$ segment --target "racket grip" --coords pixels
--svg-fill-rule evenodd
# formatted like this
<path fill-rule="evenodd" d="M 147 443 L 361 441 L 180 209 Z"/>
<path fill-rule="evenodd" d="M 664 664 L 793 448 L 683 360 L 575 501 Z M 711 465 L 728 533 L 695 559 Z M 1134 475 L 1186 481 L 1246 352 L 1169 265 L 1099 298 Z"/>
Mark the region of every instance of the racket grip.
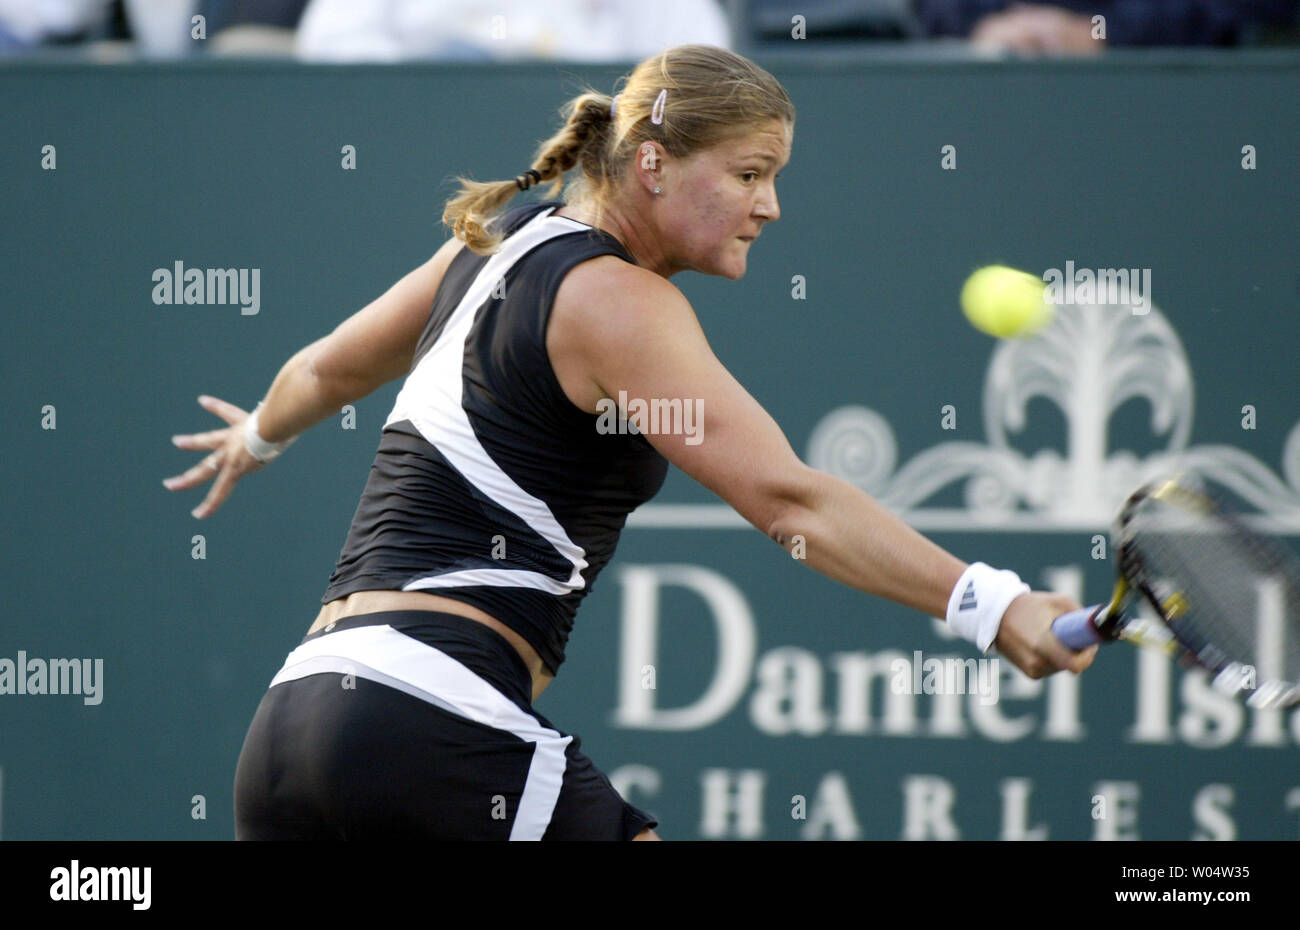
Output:
<path fill-rule="evenodd" d="M 1103 638 L 1093 622 L 1093 618 L 1101 605 L 1094 605 L 1065 613 L 1056 618 L 1052 626 L 1052 631 L 1068 648 L 1077 651 L 1102 642 Z"/>

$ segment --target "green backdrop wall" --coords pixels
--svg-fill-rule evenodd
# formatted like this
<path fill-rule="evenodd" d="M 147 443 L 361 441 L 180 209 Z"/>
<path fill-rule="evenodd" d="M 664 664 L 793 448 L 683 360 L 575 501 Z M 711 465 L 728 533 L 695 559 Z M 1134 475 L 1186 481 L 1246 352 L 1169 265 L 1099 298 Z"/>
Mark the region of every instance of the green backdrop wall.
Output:
<path fill-rule="evenodd" d="M 380 293 L 444 241 L 438 218 L 453 175 L 514 177 L 581 82 L 608 89 L 622 69 L 581 66 L 338 68 L 199 63 L 184 67 L 9 64 L 0 69 L 1 345 L 5 536 L 0 657 L 102 659 L 99 703 L 74 695 L 0 694 L 0 835 L 8 839 L 229 839 L 234 765 L 246 727 L 270 678 L 309 625 L 340 547 L 398 383 L 356 404 L 354 429 L 341 417 L 312 429 L 278 463 L 244 482 L 212 520 L 190 518 L 198 493 L 168 494 L 159 481 L 192 463 L 167 437 L 219 425 L 194 403 L 205 392 L 251 407 L 285 359 Z M 1030 582 L 1094 600 L 1106 594 L 1112 567 L 1094 556 L 1118 497 L 1149 471 L 1181 460 L 1232 491 L 1268 525 L 1291 538 L 1300 531 L 1297 214 L 1300 197 L 1300 62 L 1293 54 L 1121 56 L 1085 63 L 767 61 L 799 107 L 793 159 L 780 181 L 782 217 L 755 247 L 742 281 L 677 276 L 721 359 L 781 423 L 800 455 L 873 491 L 956 554 L 1014 568 Z M 1028 682 L 1003 663 L 999 697 L 894 693 L 886 670 L 894 659 L 974 656 L 928 619 L 822 579 L 748 527 L 678 472 L 627 529 L 618 554 L 580 612 L 568 663 L 538 709 L 573 733 L 634 802 L 658 814 L 663 837 L 1295 838 L 1300 830 L 1300 716 L 1243 709 L 1161 658 L 1116 646 L 1081 677 Z M 1026 268 L 1147 269 L 1152 307 L 1066 306 L 1041 340 L 999 346 L 963 322 L 955 296 L 970 270 L 995 261 Z M 185 267 L 259 269 L 260 306 L 155 304 L 153 271 Z M 633 651 L 631 632 L 649 626 L 655 653 Z M 356 170 L 342 168 L 344 146 L 356 146 Z"/>

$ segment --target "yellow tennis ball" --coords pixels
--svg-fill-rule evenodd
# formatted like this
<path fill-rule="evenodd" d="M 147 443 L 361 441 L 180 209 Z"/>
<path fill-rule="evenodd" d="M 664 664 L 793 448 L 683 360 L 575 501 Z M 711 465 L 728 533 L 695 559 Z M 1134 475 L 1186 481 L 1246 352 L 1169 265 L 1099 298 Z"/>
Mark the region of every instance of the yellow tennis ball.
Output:
<path fill-rule="evenodd" d="M 961 291 L 960 300 L 964 312 L 971 324 L 981 331 L 998 338 L 1009 338 L 1028 335 L 1042 328 L 1052 317 L 1052 305 L 1047 299 L 1044 281 L 1031 274 L 1004 266 L 995 266 L 980 268 L 968 278 Z"/>

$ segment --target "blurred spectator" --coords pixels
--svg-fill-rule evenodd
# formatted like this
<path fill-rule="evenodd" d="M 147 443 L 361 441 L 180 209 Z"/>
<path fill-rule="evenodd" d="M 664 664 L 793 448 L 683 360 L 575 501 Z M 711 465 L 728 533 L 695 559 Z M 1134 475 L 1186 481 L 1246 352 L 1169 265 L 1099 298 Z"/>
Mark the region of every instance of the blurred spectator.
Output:
<path fill-rule="evenodd" d="M 932 36 L 967 36 L 977 45 L 1028 53 L 1097 54 L 1107 46 L 1224 46 L 1241 44 L 1261 26 L 1294 26 L 1300 11 L 1300 0 L 1059 0 L 1051 5 L 1010 3 L 1006 0 L 915 0 L 918 19 Z M 1094 34 L 1093 16 L 1104 16 L 1104 37 Z"/>
<path fill-rule="evenodd" d="M 199 11 L 206 17 L 209 36 L 228 28 L 245 25 L 252 25 L 296 29 L 309 0 L 198 0 Z"/>
<path fill-rule="evenodd" d="M 300 57 L 310 60 L 390 62 L 432 58 L 475 59 L 552 58 L 586 61 L 635 61 L 676 45 L 694 43 L 730 47 L 727 20 L 717 0 L 450 0 L 311 0 L 300 22 L 297 47 Z"/>
<path fill-rule="evenodd" d="M 200 0 L 199 10 L 205 17 L 208 29 L 205 49 L 209 54 L 227 56 L 237 55 L 263 57 L 291 57 L 295 54 L 296 30 L 309 0 Z"/>
<path fill-rule="evenodd" d="M 179 57 L 195 52 L 210 52 L 216 54 L 254 54 L 287 55 L 292 53 L 294 31 L 308 0 L 124 0 L 132 30 L 136 37 L 139 53 L 149 57 Z M 197 15 L 203 17 L 203 36 L 194 36 L 193 17 Z"/>
<path fill-rule="evenodd" d="M 113 0 L 0 0 L 0 52 L 11 53 L 38 47 L 44 44 L 73 42 L 103 37 L 110 23 L 114 5 Z"/>
<path fill-rule="evenodd" d="M 836 41 L 916 38 L 920 36 L 911 8 L 912 0 L 732 0 L 735 16 L 735 28 L 742 41 L 747 38 L 755 42 L 788 42 L 795 33 L 795 16 L 801 16 L 805 38 L 815 41 L 828 40 Z"/>

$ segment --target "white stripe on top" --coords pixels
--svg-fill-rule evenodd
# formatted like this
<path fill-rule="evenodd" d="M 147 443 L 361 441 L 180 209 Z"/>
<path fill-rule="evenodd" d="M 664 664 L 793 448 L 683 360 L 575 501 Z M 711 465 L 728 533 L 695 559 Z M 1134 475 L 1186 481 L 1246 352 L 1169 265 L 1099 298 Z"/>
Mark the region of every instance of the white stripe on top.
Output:
<path fill-rule="evenodd" d="M 567 581 L 561 582 L 541 573 L 524 570 L 481 569 L 418 579 L 404 586 L 403 590 L 475 585 L 536 588 L 560 596 L 584 588 L 585 551 L 570 539 L 545 502 L 525 491 L 497 465 L 480 443 L 464 409 L 462 377 L 466 344 L 477 310 L 492 296 L 497 284 L 524 254 L 547 240 L 573 231 L 564 218 L 548 219 L 544 210 L 505 240 L 500 250 L 488 259 L 444 325 L 437 340 L 409 375 L 384 426 L 408 419 L 467 481 L 534 530 L 568 560 L 573 568 Z"/>

